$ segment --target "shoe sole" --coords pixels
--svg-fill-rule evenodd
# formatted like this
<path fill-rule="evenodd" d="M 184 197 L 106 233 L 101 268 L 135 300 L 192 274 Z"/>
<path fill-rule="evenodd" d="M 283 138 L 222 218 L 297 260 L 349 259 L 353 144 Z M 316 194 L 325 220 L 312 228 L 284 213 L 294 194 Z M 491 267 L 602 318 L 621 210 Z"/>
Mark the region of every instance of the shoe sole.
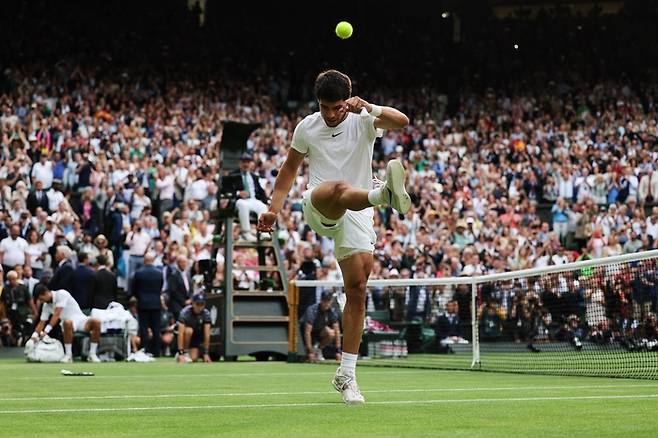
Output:
<path fill-rule="evenodd" d="M 405 189 L 405 170 L 401 162 L 397 160 L 391 160 L 387 165 L 386 173 L 387 177 L 386 185 L 391 192 L 391 206 L 401 214 L 405 214 L 411 209 L 411 199 Z"/>

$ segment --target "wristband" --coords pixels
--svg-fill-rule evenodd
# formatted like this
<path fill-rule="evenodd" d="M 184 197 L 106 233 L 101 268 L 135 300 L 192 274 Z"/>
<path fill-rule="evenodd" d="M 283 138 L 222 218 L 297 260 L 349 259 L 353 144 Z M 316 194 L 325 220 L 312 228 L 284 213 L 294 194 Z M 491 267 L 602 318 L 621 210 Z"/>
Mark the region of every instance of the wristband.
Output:
<path fill-rule="evenodd" d="M 370 115 L 374 117 L 378 117 L 382 114 L 383 110 L 381 106 L 373 104 L 371 104 L 372 109 L 369 113 Z"/>
<path fill-rule="evenodd" d="M 209 353 L 209 349 L 204 347 L 203 349 L 203 353 L 204 355 L 208 355 Z"/>
<path fill-rule="evenodd" d="M 49 334 L 52 329 L 52 326 L 49 324 L 47 324 L 44 329 L 45 334 Z"/>
<path fill-rule="evenodd" d="M 180 355 L 184 355 L 186 353 L 185 349 L 179 349 L 178 352 Z"/>

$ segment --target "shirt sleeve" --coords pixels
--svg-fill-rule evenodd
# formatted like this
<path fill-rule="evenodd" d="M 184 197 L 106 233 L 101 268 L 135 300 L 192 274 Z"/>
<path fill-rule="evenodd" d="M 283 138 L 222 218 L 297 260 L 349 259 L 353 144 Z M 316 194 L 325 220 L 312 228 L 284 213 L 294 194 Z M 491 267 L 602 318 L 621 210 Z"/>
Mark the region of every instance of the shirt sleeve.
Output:
<path fill-rule="evenodd" d="M 313 324 L 315 319 L 315 317 L 314 306 L 309 306 L 306 310 L 304 317 L 304 322 L 306 323 Z"/>
<path fill-rule="evenodd" d="M 378 137 L 382 137 L 384 133 L 384 129 L 376 128 L 374 127 L 374 123 L 376 119 L 373 115 L 368 114 L 361 117 L 362 123 L 366 133 L 371 141 L 374 141 Z"/>
<path fill-rule="evenodd" d="M 210 313 L 207 309 L 204 309 L 203 316 L 203 324 L 211 324 L 211 320 Z"/>
<path fill-rule="evenodd" d="M 307 154 L 309 149 L 308 143 L 306 141 L 304 134 L 304 129 L 302 125 L 303 122 L 300 122 L 296 127 L 294 131 L 291 144 L 292 148 L 303 154 Z"/>

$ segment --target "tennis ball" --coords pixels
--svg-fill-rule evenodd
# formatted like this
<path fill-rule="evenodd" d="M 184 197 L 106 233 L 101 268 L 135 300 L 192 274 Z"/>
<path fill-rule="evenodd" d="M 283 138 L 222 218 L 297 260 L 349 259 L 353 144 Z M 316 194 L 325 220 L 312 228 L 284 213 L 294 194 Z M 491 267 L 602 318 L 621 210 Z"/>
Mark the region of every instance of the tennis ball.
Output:
<path fill-rule="evenodd" d="M 353 32 L 353 28 L 351 24 L 350 23 L 345 21 L 342 21 L 337 24 L 335 31 L 337 36 L 342 39 L 346 39 L 350 37 L 351 36 Z"/>

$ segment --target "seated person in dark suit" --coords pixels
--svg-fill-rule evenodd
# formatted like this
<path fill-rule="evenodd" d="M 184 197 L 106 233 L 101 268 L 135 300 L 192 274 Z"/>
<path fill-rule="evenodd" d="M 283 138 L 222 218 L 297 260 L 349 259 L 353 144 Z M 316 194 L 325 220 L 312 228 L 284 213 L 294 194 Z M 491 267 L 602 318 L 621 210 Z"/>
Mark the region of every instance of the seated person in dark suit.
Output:
<path fill-rule="evenodd" d="M 460 325 L 460 319 L 458 313 L 458 308 L 457 301 L 451 300 L 446 305 L 446 312 L 438 317 L 436 329 L 437 338 L 442 346 L 446 346 L 457 343 L 462 344 L 468 344 L 468 341 L 462 337 Z"/>
<path fill-rule="evenodd" d="M 199 357 L 199 348 L 202 347 L 203 361 L 207 363 L 212 361 L 209 355 L 210 339 L 210 331 L 211 321 L 210 312 L 205 307 L 205 297 L 202 291 L 194 295 L 192 299 L 192 304 L 186 306 L 180 313 L 178 320 L 177 336 L 178 352 L 175 359 L 180 363 L 189 363 L 197 361 Z"/>
<path fill-rule="evenodd" d="M 223 182 L 221 190 L 222 194 L 235 196 L 241 231 L 241 238 L 250 241 L 255 241 L 256 237 L 251 233 L 251 229 L 249 217 L 251 212 L 255 212 L 259 216 L 267 210 L 268 199 L 266 193 L 260 185 L 258 175 L 250 171 L 253 161 L 252 156 L 246 152 L 240 158 L 240 169 L 233 172 L 223 178 Z"/>
<path fill-rule="evenodd" d="M 321 296 L 321 301 L 308 307 L 304 315 L 300 321 L 303 325 L 304 341 L 309 361 L 314 362 L 324 360 L 323 353 L 323 349 L 329 345 L 334 344 L 336 349 L 336 360 L 341 361 L 341 342 L 339 318 L 332 306 L 333 293 L 324 290 Z"/>

